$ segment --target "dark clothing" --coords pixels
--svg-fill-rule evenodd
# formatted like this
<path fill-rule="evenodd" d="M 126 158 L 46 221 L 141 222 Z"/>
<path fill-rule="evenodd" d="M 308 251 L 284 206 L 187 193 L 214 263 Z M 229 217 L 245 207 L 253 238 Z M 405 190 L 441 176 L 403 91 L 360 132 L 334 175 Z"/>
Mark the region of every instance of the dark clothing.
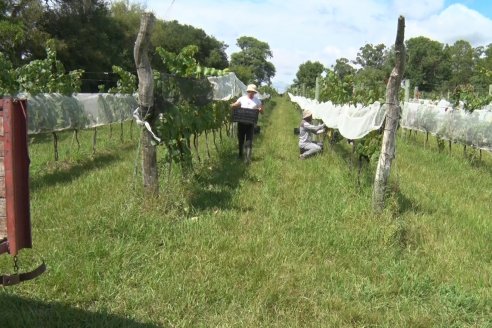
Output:
<path fill-rule="evenodd" d="M 254 129 L 254 125 L 253 124 L 241 123 L 237 123 L 238 138 L 239 150 L 239 156 L 242 158 L 244 154 L 244 150 L 246 150 L 246 155 L 250 156 L 253 142 Z"/>

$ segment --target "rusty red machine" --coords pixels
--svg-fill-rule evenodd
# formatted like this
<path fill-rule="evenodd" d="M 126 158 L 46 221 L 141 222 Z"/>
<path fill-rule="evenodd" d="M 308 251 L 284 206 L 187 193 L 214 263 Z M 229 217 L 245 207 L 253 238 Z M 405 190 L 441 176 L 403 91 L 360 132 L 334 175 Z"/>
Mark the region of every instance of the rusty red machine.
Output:
<path fill-rule="evenodd" d="M 31 272 L 19 273 L 17 265 L 17 255 L 22 248 L 32 248 L 29 189 L 29 164 L 27 128 L 27 101 L 8 98 L 2 98 L 0 102 L 0 255 L 8 254 L 14 258 L 14 274 L 0 274 L 0 285 L 7 286 L 35 278 L 45 271 L 46 267 L 44 262 Z"/>

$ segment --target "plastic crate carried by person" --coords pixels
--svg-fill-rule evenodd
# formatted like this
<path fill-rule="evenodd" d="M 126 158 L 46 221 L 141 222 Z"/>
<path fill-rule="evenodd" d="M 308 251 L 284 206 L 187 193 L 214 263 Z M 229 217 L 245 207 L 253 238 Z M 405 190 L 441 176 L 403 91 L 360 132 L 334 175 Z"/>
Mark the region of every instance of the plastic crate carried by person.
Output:
<path fill-rule="evenodd" d="M 241 108 L 237 108 L 232 110 L 232 121 L 235 122 L 251 124 L 256 124 L 258 120 L 259 111 L 256 109 Z"/>

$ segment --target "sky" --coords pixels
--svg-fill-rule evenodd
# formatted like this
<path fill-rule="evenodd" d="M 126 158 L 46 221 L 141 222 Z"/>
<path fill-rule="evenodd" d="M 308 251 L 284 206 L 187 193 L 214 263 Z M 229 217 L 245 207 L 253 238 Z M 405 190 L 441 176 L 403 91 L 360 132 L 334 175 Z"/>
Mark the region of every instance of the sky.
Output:
<path fill-rule="evenodd" d="M 270 60 L 276 68 L 276 75 L 272 80 L 273 86 L 282 91 L 293 82 L 300 65 L 308 61 L 318 61 L 328 68 L 335 64 L 336 60 L 343 57 L 354 61 L 360 48 L 367 44 L 382 44 L 391 47 L 395 42 L 398 18 L 401 15 L 405 17 L 405 39 L 422 36 L 450 45 L 461 39 L 470 42 L 473 47 L 486 46 L 492 43 L 492 0 L 301 0 L 131 0 L 130 2 L 140 4 L 163 20 L 173 20 L 202 29 L 208 34 L 229 45 L 226 51 L 229 57 L 232 53 L 240 51 L 236 44 L 237 39 L 242 36 L 250 36 L 269 44 L 274 56 Z"/>

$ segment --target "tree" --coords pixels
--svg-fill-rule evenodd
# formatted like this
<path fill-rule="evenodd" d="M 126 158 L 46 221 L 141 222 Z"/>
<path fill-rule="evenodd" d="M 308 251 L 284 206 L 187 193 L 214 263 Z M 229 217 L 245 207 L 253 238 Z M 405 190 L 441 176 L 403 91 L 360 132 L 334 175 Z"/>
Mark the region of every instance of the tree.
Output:
<path fill-rule="evenodd" d="M 231 55 L 230 69 L 238 75 L 239 79 L 246 83 L 255 83 L 259 85 L 262 83 L 271 84 L 271 79 L 275 74 L 275 67 L 268 59 L 274 57 L 267 42 L 260 41 L 252 37 L 243 36 L 237 39 L 237 46 L 242 50 Z M 246 72 L 248 74 L 241 75 Z"/>
<path fill-rule="evenodd" d="M 181 24 L 176 21 L 165 21 L 156 19 L 151 38 L 152 47 L 151 50 L 151 61 L 153 69 L 162 72 L 166 71 L 164 66 L 160 57 L 156 55 L 154 49 L 160 47 L 169 52 L 174 53 L 178 53 L 186 47 L 193 45 L 198 47 L 198 52 L 193 56 L 201 66 L 223 69 L 228 67 L 229 63 L 225 52 L 227 45 L 208 35 L 201 29 L 196 28 L 190 25 L 185 25 Z M 130 71 L 135 70 L 132 56 L 126 56 L 126 53 L 132 54 L 132 47 L 140 26 L 140 19 L 145 11 L 144 6 L 137 4 L 131 4 L 126 0 L 121 0 L 113 3 L 111 7 L 111 16 L 115 20 L 122 30 L 124 34 L 123 51 L 125 55 L 123 57 L 124 62 L 122 67 Z"/>
<path fill-rule="evenodd" d="M 449 67 L 447 66 L 449 62 L 446 58 L 443 44 L 422 36 L 420 37 L 412 38 L 406 41 L 407 57 L 407 68 L 405 77 L 410 79 L 413 85 L 418 87 L 421 91 L 432 91 L 440 87 L 449 77 Z"/>
<path fill-rule="evenodd" d="M 103 73 L 112 71 L 112 66 L 117 65 L 128 69 L 129 62 L 126 58 L 132 55 L 122 50 L 126 48 L 125 34 L 121 25 L 111 17 L 109 8 L 104 0 L 92 0 L 89 5 L 85 1 L 65 0 L 52 1 L 45 13 L 43 21 L 43 27 L 57 42 L 57 49 L 58 57 L 69 70 L 83 67 L 88 73 L 84 80 L 83 91 L 95 91 L 103 79 L 108 79 Z M 113 86 L 116 81 L 102 81 L 108 83 L 107 87 Z"/>
<path fill-rule="evenodd" d="M 470 80 L 473 85 L 477 86 L 478 90 L 482 90 L 482 93 L 488 94 L 489 90 L 489 85 L 492 84 L 492 44 L 490 44 L 486 47 L 478 47 L 474 49 L 474 65 L 473 74 Z"/>
<path fill-rule="evenodd" d="M 187 46 L 194 45 L 198 47 L 198 52 L 195 57 L 201 66 L 211 67 L 219 69 L 223 69 L 229 66 L 226 53 L 227 45 L 208 35 L 202 30 L 189 25 L 183 25 L 175 21 L 165 22 L 167 21 L 157 20 L 152 37 L 152 43 L 155 47 L 159 46 L 172 53 L 178 53 Z M 159 58 L 154 58 L 152 66 L 159 70 L 163 70 L 162 63 Z"/>
<path fill-rule="evenodd" d="M 486 47 L 486 48 L 484 52 L 485 56 L 483 59 L 483 66 L 486 70 L 491 71 L 492 71 L 492 43 Z"/>
<path fill-rule="evenodd" d="M 462 40 L 458 40 L 451 46 L 445 48 L 446 55 L 449 60 L 450 72 L 450 76 L 449 83 L 451 88 L 453 89 L 460 85 L 469 84 L 473 74 L 474 66 L 474 50 L 469 42 Z"/>
<path fill-rule="evenodd" d="M 378 69 L 383 69 L 386 61 L 386 46 L 383 44 L 381 44 L 374 46 L 371 44 L 366 44 L 365 46 L 361 47 L 359 52 L 357 54 L 356 60 L 352 63 L 359 65 L 364 69 L 365 68 L 370 67 Z"/>
<path fill-rule="evenodd" d="M 357 71 L 354 67 L 350 65 L 350 61 L 346 58 L 341 58 L 336 60 L 336 64 L 332 66 L 333 70 L 338 76 L 338 77 L 342 79 L 346 77 L 347 76 L 352 75 Z"/>
<path fill-rule="evenodd" d="M 391 71 L 391 67 L 389 65 L 390 58 L 389 56 L 390 52 L 383 43 L 375 46 L 371 44 L 367 44 L 361 48 L 357 55 L 356 60 L 352 62 L 360 67 L 355 74 L 354 83 L 354 97 L 359 98 L 368 98 L 372 102 L 379 100 L 384 97 L 388 77 Z M 356 99 L 359 101 L 362 99 Z"/>
<path fill-rule="evenodd" d="M 39 58 L 44 56 L 44 47 L 45 43 L 49 38 L 49 34 L 40 29 L 39 23 L 43 16 L 43 8 L 41 0 L 4 0 L 0 2 L 0 50 L 15 67 L 17 67 L 34 59 Z"/>
<path fill-rule="evenodd" d="M 121 54 L 120 53 L 121 59 L 120 64 L 122 68 L 130 72 L 134 72 L 135 70 L 133 54 L 134 43 L 139 30 L 141 17 L 146 12 L 143 6 L 139 4 L 130 4 L 128 0 L 120 0 L 112 3 L 110 10 L 111 16 L 114 21 L 117 28 L 122 31 L 122 39 L 118 42 Z"/>
<path fill-rule="evenodd" d="M 296 74 L 296 79 L 294 79 L 294 85 L 300 87 L 304 85 L 307 88 L 311 88 L 311 89 L 315 88 L 316 84 L 316 78 L 320 76 L 325 69 L 325 67 L 318 61 L 314 62 L 308 61 L 299 66 L 298 72 Z"/>

